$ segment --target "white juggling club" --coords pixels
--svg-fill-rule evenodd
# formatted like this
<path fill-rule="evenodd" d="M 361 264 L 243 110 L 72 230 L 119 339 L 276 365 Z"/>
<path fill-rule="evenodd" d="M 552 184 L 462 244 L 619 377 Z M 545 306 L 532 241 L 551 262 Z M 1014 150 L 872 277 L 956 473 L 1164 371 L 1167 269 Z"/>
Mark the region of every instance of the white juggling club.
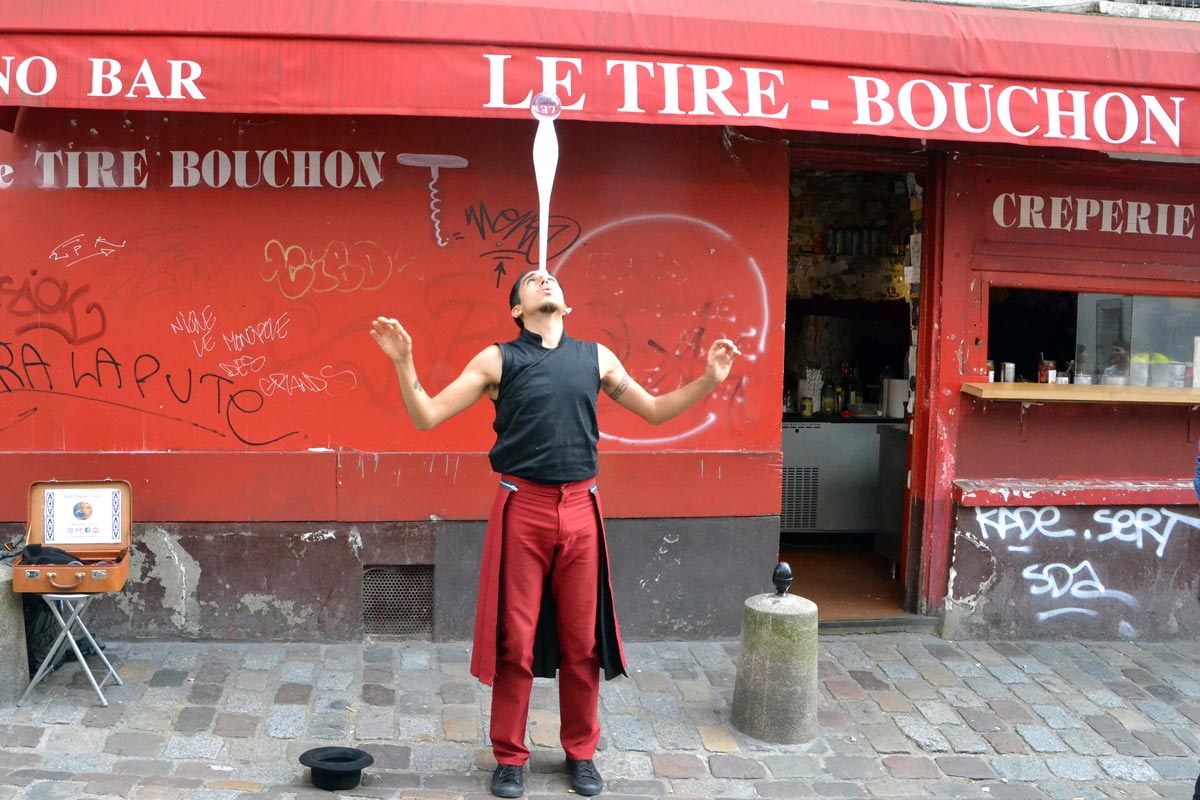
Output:
<path fill-rule="evenodd" d="M 561 103 L 555 95 L 543 92 L 536 95 L 531 102 L 531 113 L 539 120 L 533 146 L 533 162 L 539 198 L 539 272 L 546 272 L 546 259 L 548 244 L 549 210 L 551 194 L 558 162 L 559 150 L 553 123 L 562 111 Z"/>

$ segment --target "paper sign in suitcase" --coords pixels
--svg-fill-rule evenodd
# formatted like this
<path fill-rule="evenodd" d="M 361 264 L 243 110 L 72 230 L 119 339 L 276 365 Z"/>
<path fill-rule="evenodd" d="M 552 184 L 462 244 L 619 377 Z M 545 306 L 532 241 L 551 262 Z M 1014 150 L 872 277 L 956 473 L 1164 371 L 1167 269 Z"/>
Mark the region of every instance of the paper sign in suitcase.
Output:
<path fill-rule="evenodd" d="M 129 553 L 131 541 L 131 487 L 127 482 L 106 480 L 86 482 L 36 482 L 30 486 L 27 544 L 42 544 L 64 550 L 76 556 L 81 563 L 76 565 L 48 564 L 28 564 L 23 554 L 13 563 L 13 588 L 14 592 L 84 594 L 121 591 L 129 576 Z"/>

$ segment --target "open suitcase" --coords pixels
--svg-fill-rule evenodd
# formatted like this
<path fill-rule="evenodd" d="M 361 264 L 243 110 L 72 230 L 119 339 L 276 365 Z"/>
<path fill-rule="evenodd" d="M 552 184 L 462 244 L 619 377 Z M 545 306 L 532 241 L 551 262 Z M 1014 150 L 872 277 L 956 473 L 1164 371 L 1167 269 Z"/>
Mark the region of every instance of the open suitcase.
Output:
<path fill-rule="evenodd" d="M 13 588 L 14 592 L 33 593 L 89 594 L 121 591 L 129 576 L 129 554 L 131 542 L 131 486 L 125 481 L 104 480 L 85 482 L 37 481 L 30 486 L 26 544 L 41 544 L 62 549 L 76 556 L 82 564 L 70 565 L 28 564 L 23 554 L 13 563 Z"/>

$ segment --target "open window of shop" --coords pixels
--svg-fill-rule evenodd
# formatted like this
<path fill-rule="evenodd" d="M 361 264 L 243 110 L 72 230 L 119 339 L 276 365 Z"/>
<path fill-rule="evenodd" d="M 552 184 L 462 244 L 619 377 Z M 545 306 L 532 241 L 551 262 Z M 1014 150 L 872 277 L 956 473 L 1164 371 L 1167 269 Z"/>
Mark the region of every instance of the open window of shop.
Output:
<path fill-rule="evenodd" d="M 895 617 L 903 613 L 902 571 L 912 379 L 916 372 L 916 335 L 921 269 L 923 192 L 916 172 L 797 169 L 792 173 L 784 376 L 783 419 L 784 486 L 781 519 L 781 559 L 790 563 L 797 578 L 792 590 L 817 602 L 823 621 Z"/>
<path fill-rule="evenodd" d="M 1187 389 L 1195 387 L 1200 367 L 1200 298 L 1016 288 L 994 285 L 989 288 L 987 311 L 987 379 L 1002 383 L 1042 383 Z M 1130 399 L 1145 397 L 1144 393 L 1129 392 Z"/>

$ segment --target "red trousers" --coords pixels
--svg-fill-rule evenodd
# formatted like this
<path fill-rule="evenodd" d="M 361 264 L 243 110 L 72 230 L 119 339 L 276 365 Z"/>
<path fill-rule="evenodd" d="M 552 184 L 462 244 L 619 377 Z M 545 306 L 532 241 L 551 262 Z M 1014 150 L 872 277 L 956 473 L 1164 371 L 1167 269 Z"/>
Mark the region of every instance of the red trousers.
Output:
<path fill-rule="evenodd" d="M 529 757 L 525 739 L 530 694 L 533 682 L 533 645 L 544 585 L 554 595 L 561 662 L 558 675 L 560 720 L 560 740 L 569 760 L 592 759 L 600 736 L 598 712 L 600 662 L 597 650 L 596 629 L 601 542 L 595 502 L 590 495 L 594 480 L 547 486 L 505 476 L 504 480 L 517 485 L 505 508 L 501 569 L 500 628 L 496 674 L 493 686 L 490 737 L 498 764 L 523 765 Z"/>

